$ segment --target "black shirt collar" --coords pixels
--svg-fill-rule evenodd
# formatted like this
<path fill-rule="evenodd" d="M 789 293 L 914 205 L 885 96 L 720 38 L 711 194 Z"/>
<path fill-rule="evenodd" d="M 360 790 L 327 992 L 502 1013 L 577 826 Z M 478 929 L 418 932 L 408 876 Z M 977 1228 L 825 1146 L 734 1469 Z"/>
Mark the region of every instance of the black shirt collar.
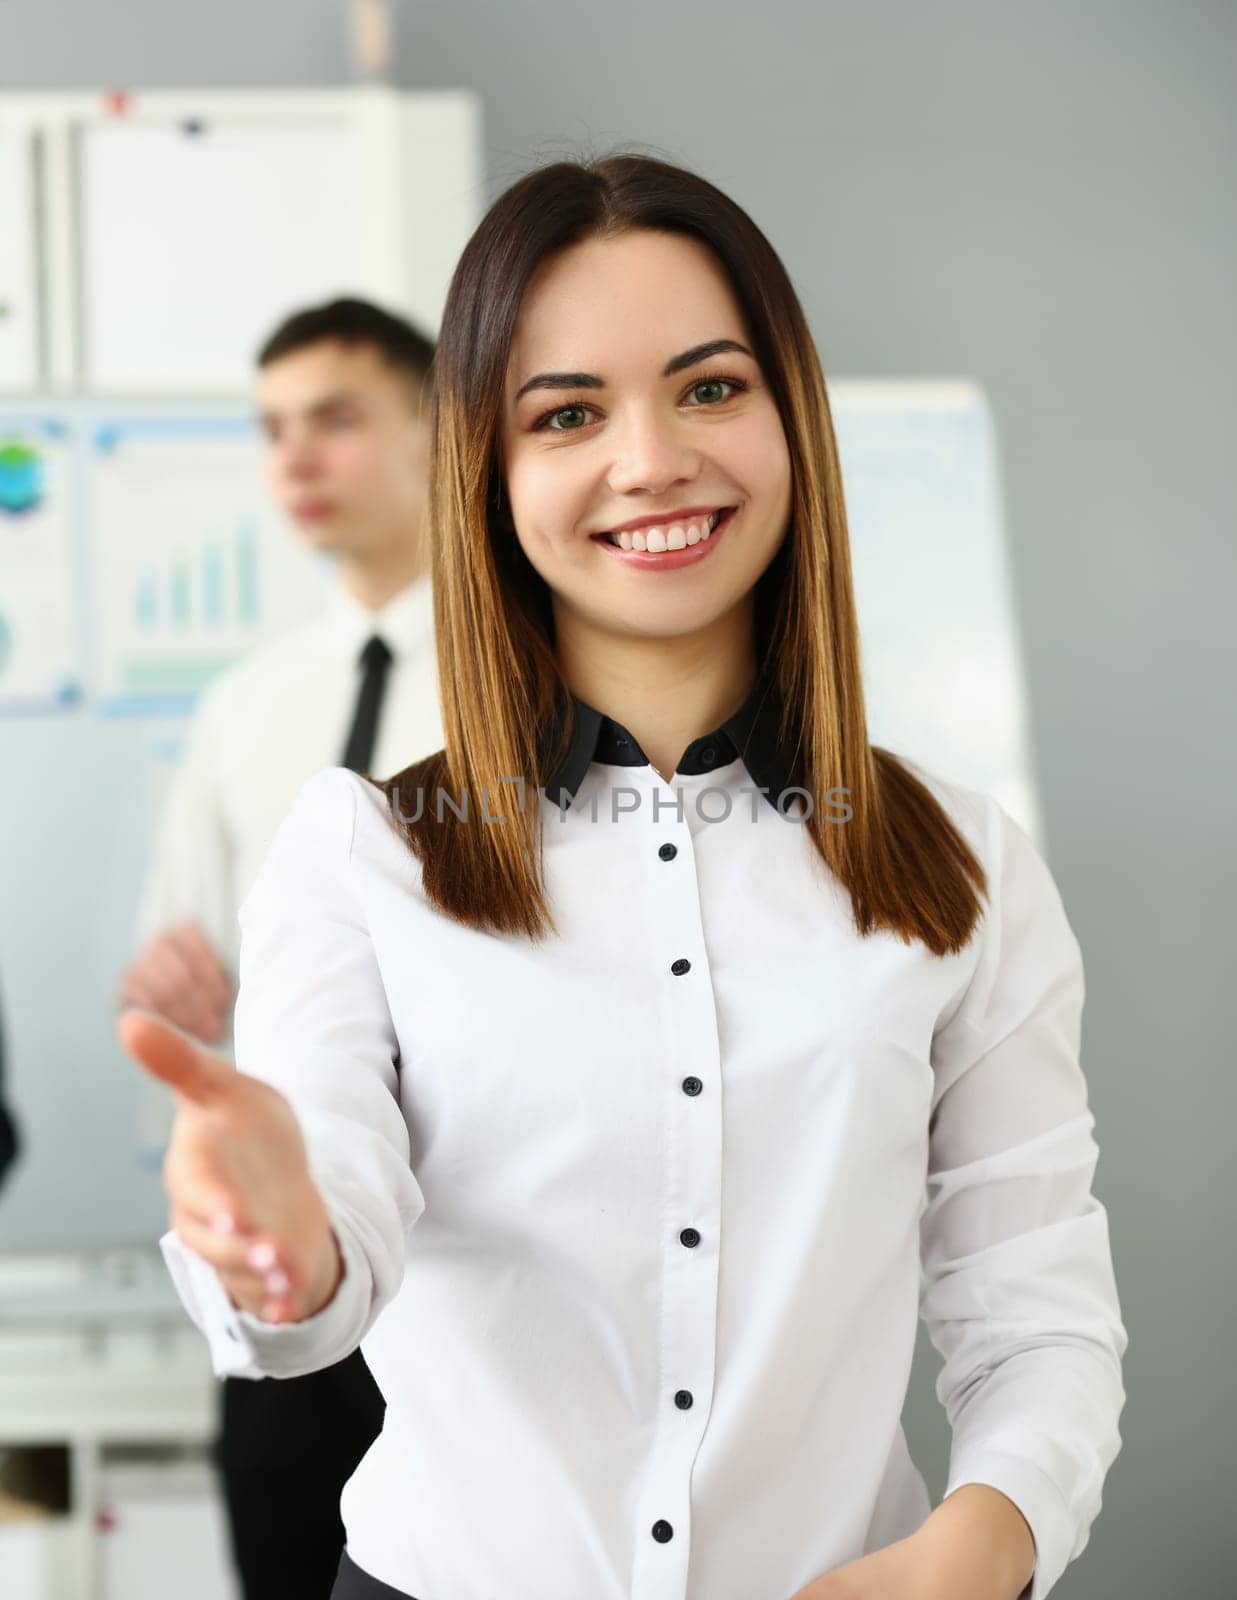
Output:
<path fill-rule="evenodd" d="M 677 763 L 676 772 L 683 776 L 707 773 L 742 758 L 757 787 L 765 790 L 768 802 L 781 812 L 780 797 L 792 783 L 793 763 L 780 735 L 781 699 L 773 680 L 760 671 L 744 703 L 719 727 L 691 741 Z M 569 807 L 592 761 L 621 766 L 648 766 L 649 760 L 632 734 L 624 727 L 578 697 L 570 695 L 572 734 L 564 757 L 545 785 L 546 798 L 564 811 Z"/>

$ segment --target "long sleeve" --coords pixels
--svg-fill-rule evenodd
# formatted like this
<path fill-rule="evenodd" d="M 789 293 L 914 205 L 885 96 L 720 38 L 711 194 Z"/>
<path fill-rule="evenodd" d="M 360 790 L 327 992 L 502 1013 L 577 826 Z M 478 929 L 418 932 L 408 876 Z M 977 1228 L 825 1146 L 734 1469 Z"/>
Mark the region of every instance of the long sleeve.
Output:
<path fill-rule="evenodd" d="M 197 924 L 219 956 L 222 965 L 234 976 L 235 948 L 235 904 L 233 894 L 232 852 L 218 793 L 220 700 L 217 682 L 204 690 L 185 733 L 182 757 L 170 777 L 155 824 L 152 846 L 134 920 L 132 956 L 159 933 L 187 919 Z M 175 1104 L 163 1087 L 143 1076 L 136 1086 L 137 1122 L 141 1144 L 151 1160 L 168 1146 Z M 231 1017 L 226 1015 L 223 1034 L 208 1046 L 214 1053 L 230 1059 L 233 1048 Z"/>
<path fill-rule="evenodd" d="M 346 1267 L 336 1295 L 317 1315 L 300 1323 L 273 1325 L 233 1308 L 213 1269 L 169 1231 L 160 1243 L 189 1315 L 208 1337 L 216 1372 L 242 1376 L 296 1376 L 334 1364 L 353 1351 L 402 1283 L 407 1234 L 424 1209 L 424 1198 L 411 1166 L 408 1130 L 398 1099 L 398 1045 L 373 945 L 353 883 L 351 858 L 359 778 L 331 766 L 305 780 L 238 913 L 241 930 L 240 978 L 235 1014 L 237 1068 L 274 1085 L 289 1100 L 304 1134 L 312 1176 L 326 1202 Z"/>
<path fill-rule="evenodd" d="M 182 757 L 171 777 L 156 823 L 154 841 L 135 917 L 134 934 L 136 948 L 172 923 L 188 918 L 199 924 L 227 968 L 234 960 L 236 910 L 233 893 L 233 855 L 218 790 L 220 762 L 219 724 L 227 709 L 222 698 L 223 681 L 219 680 L 205 688 L 186 731 Z"/>
<path fill-rule="evenodd" d="M 1035 1574 L 1020 1600 L 1044 1600 L 1068 1564 L 1084 1550 L 1100 1506 L 1104 1478 L 1120 1447 L 1118 1420 L 1125 1401 L 1121 1363 L 1127 1344 L 1113 1272 L 1106 1209 L 1091 1191 L 1098 1152 L 1079 1055 L 1084 982 L 1081 953 L 1051 874 L 1029 838 L 995 800 L 987 799 L 989 893 L 977 966 L 962 999 L 935 1035 L 932 1055 L 936 1080 L 930 1125 L 927 1197 L 920 1221 L 922 1318 L 944 1362 L 935 1387 L 953 1431 L 946 1495 L 966 1482 L 988 1483 L 1011 1498 L 1029 1522 L 1036 1544 Z"/>

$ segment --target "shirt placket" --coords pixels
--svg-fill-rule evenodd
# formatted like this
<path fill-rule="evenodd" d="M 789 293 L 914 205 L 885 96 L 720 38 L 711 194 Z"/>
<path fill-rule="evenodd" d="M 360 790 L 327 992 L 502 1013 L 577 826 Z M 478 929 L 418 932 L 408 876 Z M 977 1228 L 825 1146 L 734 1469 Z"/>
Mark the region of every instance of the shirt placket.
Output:
<path fill-rule="evenodd" d="M 642 811 L 629 819 L 646 861 L 652 935 L 649 957 L 665 975 L 661 1009 L 663 1050 L 654 1115 L 664 1128 L 665 1165 L 663 1174 L 658 1419 L 644 1485 L 638 1501 L 632 1600 L 681 1600 L 687 1589 L 691 1525 L 690 1479 L 712 1402 L 715 1371 L 720 1238 L 722 1133 L 721 1080 L 716 1010 L 702 923 L 696 849 L 686 814 L 693 801 L 689 788 L 683 789 L 680 821 L 671 788 L 656 777 L 642 787 Z"/>

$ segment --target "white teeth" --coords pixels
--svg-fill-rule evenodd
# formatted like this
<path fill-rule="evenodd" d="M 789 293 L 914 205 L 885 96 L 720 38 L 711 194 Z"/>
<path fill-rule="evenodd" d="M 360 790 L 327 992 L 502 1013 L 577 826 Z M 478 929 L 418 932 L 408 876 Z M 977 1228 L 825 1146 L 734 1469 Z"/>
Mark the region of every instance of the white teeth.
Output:
<path fill-rule="evenodd" d="M 684 548 L 710 538 L 724 512 L 718 510 L 705 519 L 682 524 L 675 523 L 662 527 L 655 526 L 644 529 L 626 530 L 606 535 L 610 542 L 623 549 L 657 553 Z"/>

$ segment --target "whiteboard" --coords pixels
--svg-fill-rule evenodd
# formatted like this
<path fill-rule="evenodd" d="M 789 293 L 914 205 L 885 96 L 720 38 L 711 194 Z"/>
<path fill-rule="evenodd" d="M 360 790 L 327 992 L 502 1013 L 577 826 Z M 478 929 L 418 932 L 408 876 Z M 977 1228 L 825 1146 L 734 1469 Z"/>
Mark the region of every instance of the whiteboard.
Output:
<path fill-rule="evenodd" d="M 38 278 L 33 134 L 27 129 L 0 126 L 0 389 L 32 389 L 40 377 Z"/>
<path fill-rule="evenodd" d="M 995 421 L 981 388 L 970 382 L 843 381 L 828 385 L 846 501 L 870 741 L 915 760 L 941 777 L 993 795 L 1039 845 L 1040 816 L 1029 734 L 1028 701 L 1015 605 Z"/>
<path fill-rule="evenodd" d="M 296 307 L 357 290 L 362 278 L 359 132 L 342 118 L 279 124 L 190 120 L 160 122 L 115 120 L 78 129 L 84 379 L 92 388 L 117 391 L 243 390 L 249 386 L 255 352 L 275 324 Z"/>

